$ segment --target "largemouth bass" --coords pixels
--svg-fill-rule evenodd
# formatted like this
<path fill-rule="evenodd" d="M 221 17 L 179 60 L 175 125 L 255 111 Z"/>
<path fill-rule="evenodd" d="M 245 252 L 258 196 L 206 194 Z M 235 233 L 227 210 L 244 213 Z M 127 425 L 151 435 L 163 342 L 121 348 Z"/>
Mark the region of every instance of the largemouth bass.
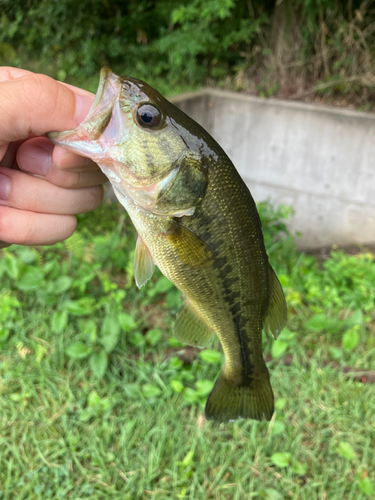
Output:
<path fill-rule="evenodd" d="M 262 329 L 276 337 L 286 324 L 286 305 L 281 285 L 268 261 L 259 217 L 251 194 L 226 154 L 205 130 L 146 83 L 129 77 L 120 77 L 103 67 L 96 97 L 88 116 L 75 130 L 47 134 L 51 140 L 73 152 L 92 158 L 109 179 L 120 202 L 128 212 L 138 232 L 134 265 L 136 281 L 139 288 L 149 280 L 156 264 L 164 275 L 183 293 L 184 301 L 175 321 L 174 334 L 182 342 L 201 347 L 209 345 L 214 331 L 218 336 L 225 354 L 225 364 L 206 403 L 205 418 L 225 422 L 241 418 L 270 419 L 274 409 L 274 400 L 268 372 L 262 353 Z"/>

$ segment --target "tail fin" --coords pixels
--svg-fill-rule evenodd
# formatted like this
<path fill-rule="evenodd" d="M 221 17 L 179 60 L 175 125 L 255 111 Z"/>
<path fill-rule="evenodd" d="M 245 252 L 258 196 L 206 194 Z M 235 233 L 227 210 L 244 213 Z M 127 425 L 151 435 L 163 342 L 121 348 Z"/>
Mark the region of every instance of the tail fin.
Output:
<path fill-rule="evenodd" d="M 242 418 L 249 418 L 257 420 L 270 420 L 274 410 L 274 399 L 272 389 L 270 384 L 268 370 L 266 370 L 259 379 L 252 380 L 249 384 L 241 383 L 236 385 L 230 380 L 225 378 L 223 371 L 219 374 L 213 389 L 207 400 L 205 411 L 205 415 L 208 420 L 214 420 L 220 422 L 227 422 L 236 420 Z"/>

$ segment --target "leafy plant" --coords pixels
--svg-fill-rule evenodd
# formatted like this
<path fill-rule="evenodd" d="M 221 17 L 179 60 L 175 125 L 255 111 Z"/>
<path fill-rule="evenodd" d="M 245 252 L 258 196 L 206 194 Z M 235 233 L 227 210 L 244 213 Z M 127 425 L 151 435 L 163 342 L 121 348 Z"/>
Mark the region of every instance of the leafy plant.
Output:
<path fill-rule="evenodd" d="M 373 101 L 374 32 L 372 28 L 375 14 L 368 1 L 355 0 L 349 3 L 330 0 L 315 2 L 308 0 L 261 1 L 229 0 L 158 1 L 138 0 L 131 2 L 110 2 L 82 0 L 78 5 L 71 0 L 60 0 L 56 5 L 48 0 L 23 2 L 19 0 L 4 0 L 0 21 L 0 63 L 28 68 L 50 74 L 60 80 L 86 86 L 94 92 L 100 67 L 107 64 L 120 73 L 144 79 L 164 93 L 173 94 L 208 83 L 240 90 L 244 89 L 264 97 L 293 95 L 303 97 L 323 96 L 330 101 L 337 96 L 347 99 L 364 109 Z"/>
<path fill-rule="evenodd" d="M 271 256 L 288 298 L 289 324 L 276 341 L 264 342 L 275 396 L 275 413 L 270 422 L 242 421 L 221 425 L 204 420 L 203 407 L 224 359 L 217 340 L 205 350 L 185 346 L 171 335 L 173 321 L 181 302 L 179 292 L 157 271 L 146 287 L 135 288 L 132 271 L 135 234 L 127 217 L 114 205 L 103 205 L 96 213 L 79 216 L 78 232 L 69 240 L 53 247 L 37 248 L 10 247 L 1 251 L 0 270 L 2 285 L 0 306 L 3 334 L 0 349 L 0 384 L 2 461 L 0 467 L 0 497 L 50 499 L 67 496 L 94 499 L 102 496 L 140 498 L 155 494 L 176 498 L 244 497 L 276 499 L 290 497 L 316 498 L 326 492 L 327 498 L 338 500 L 351 496 L 363 500 L 374 495 L 375 474 L 370 466 L 374 461 L 373 402 L 371 385 L 347 378 L 346 367 L 370 371 L 375 364 L 373 271 L 374 263 L 368 251 L 354 257 L 335 250 L 323 264 L 313 256 L 297 253 L 282 216 L 289 211 L 264 205 L 261 209 L 267 246 L 279 245 Z"/>

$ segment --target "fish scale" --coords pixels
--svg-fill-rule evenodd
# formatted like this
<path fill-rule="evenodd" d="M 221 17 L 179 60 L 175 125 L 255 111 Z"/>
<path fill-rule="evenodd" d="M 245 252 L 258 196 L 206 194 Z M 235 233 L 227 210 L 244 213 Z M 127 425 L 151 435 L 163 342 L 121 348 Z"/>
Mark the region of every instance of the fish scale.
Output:
<path fill-rule="evenodd" d="M 54 143 L 94 159 L 108 177 L 120 202 L 128 212 L 138 232 L 138 238 L 134 265 L 137 284 L 141 287 L 151 276 L 155 265 L 183 294 L 184 302 L 177 316 L 173 334 L 180 340 L 201 347 L 209 344 L 214 331 L 219 338 L 225 355 L 225 362 L 206 403 L 206 418 L 224 422 L 241 418 L 270 419 L 274 409 L 273 394 L 262 352 L 262 328 L 276 337 L 286 323 L 286 304 L 280 283 L 268 261 L 259 217 L 251 194 L 226 154 L 204 129 L 145 83 L 129 77 L 118 77 L 107 68 L 103 68 L 96 98 L 88 116 L 76 130 L 49 134 Z"/>

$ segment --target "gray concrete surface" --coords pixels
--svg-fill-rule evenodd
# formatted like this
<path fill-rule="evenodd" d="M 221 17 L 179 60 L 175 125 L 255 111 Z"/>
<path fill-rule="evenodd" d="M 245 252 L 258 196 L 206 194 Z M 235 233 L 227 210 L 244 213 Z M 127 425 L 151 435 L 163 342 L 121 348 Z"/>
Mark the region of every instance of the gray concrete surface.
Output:
<path fill-rule="evenodd" d="M 292 206 L 297 212 L 288 225 L 292 231 L 300 231 L 303 235 L 298 241 L 299 248 L 316 248 L 334 244 L 375 243 L 375 130 L 375 116 L 371 114 L 294 102 L 262 99 L 239 94 L 208 89 L 195 93 L 178 96 L 171 100 L 206 129 L 217 141 L 227 153 L 247 184 L 255 200 L 262 201 L 268 198 L 275 204 L 281 203 Z"/>

